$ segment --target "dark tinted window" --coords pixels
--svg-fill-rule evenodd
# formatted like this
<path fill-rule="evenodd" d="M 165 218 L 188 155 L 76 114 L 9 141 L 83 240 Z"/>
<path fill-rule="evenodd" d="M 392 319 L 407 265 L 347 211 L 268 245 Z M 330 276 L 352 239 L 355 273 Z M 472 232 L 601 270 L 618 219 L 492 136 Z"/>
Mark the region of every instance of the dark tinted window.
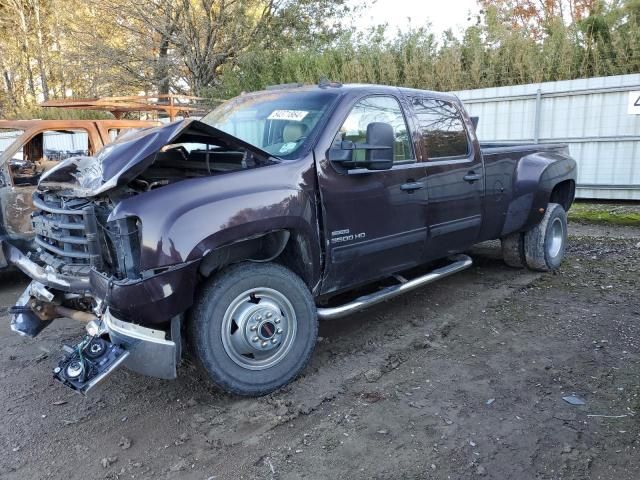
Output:
<path fill-rule="evenodd" d="M 421 97 L 415 97 L 412 102 L 418 121 L 423 144 L 426 148 L 429 160 L 445 157 L 467 156 L 469 150 L 467 136 L 462 117 L 457 108 L 449 102 Z"/>

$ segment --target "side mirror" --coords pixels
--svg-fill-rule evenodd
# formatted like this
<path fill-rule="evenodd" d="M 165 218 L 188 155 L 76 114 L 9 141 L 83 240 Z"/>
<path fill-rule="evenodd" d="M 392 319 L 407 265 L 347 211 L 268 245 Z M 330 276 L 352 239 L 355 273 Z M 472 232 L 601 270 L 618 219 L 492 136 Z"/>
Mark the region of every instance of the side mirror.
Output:
<path fill-rule="evenodd" d="M 343 166 L 348 167 L 348 164 L 354 163 L 352 159 L 353 155 L 354 147 L 354 143 L 350 141 L 342 141 L 339 146 L 329 149 L 327 153 L 327 158 L 332 162 L 343 164 Z"/>
<path fill-rule="evenodd" d="M 342 141 L 339 148 L 333 148 L 328 151 L 327 156 L 330 161 L 338 163 L 348 169 L 361 168 L 365 168 L 371 170 L 383 170 L 390 169 L 393 165 L 393 160 L 395 137 L 392 125 L 381 122 L 374 122 L 367 125 L 366 143 L 355 143 L 348 141 Z M 365 150 L 365 160 L 353 160 L 353 152 L 356 150 Z"/>
<path fill-rule="evenodd" d="M 366 143 L 373 148 L 367 149 L 366 154 L 366 168 L 373 170 L 384 170 L 392 168 L 393 164 L 395 137 L 393 128 L 390 124 L 381 122 L 374 122 L 367 125 Z"/>

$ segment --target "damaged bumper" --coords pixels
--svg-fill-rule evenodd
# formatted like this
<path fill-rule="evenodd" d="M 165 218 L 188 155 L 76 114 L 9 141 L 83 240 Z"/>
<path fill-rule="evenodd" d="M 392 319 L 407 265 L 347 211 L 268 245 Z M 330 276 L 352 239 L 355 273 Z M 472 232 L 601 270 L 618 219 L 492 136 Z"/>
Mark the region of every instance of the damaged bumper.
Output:
<path fill-rule="evenodd" d="M 34 280 L 24 291 L 12 309 L 11 330 L 23 336 L 35 337 L 57 317 L 67 317 L 82 321 L 86 324 L 87 336 L 78 345 L 71 347 L 65 346 L 66 355 L 54 370 L 54 377 L 73 389 L 82 393 L 86 393 L 121 365 L 141 374 L 164 379 L 174 379 L 177 375 L 177 368 L 181 355 L 180 317 L 176 316 L 171 320 L 169 330 L 152 329 L 125 321 L 115 316 L 108 307 L 101 316 L 70 309 L 56 304 L 57 292 L 49 290 L 46 286 Z M 94 348 L 98 340 L 103 347 L 93 358 L 86 348 Z"/>
<path fill-rule="evenodd" d="M 90 280 L 88 276 L 80 276 L 74 277 L 62 275 L 48 270 L 34 262 L 30 258 L 17 248 L 4 240 L 1 245 L 2 252 L 7 262 L 11 263 L 32 279 L 45 286 L 58 290 L 66 292 L 87 292 L 90 288 Z"/>
<path fill-rule="evenodd" d="M 116 317 L 107 309 L 102 318 L 102 323 L 112 343 L 121 347 L 130 353 L 123 365 L 136 372 L 145 375 L 165 379 L 175 379 L 177 375 L 177 365 L 181 356 L 180 329 L 180 321 L 178 317 L 172 319 L 170 332 L 148 328 L 121 320 Z"/>
<path fill-rule="evenodd" d="M 193 281 L 197 264 L 191 263 L 175 266 L 137 280 L 118 280 L 91 270 L 91 275 L 70 277 L 42 266 L 5 240 L 0 246 L 0 255 L 33 279 L 11 310 L 11 329 L 20 335 L 35 337 L 55 319 L 63 317 L 81 321 L 86 325 L 87 335 L 78 345 L 64 348 L 66 354 L 54 371 L 54 377 L 73 389 L 84 394 L 121 365 L 141 374 L 164 379 L 174 379 L 177 375 L 177 366 L 181 357 L 181 338 L 180 331 L 181 313 L 190 306 L 194 288 Z M 100 351 L 92 357 L 88 349 L 96 349 Z M 81 307 L 76 301 L 79 297 L 84 299 Z"/>
<path fill-rule="evenodd" d="M 0 250 L 8 262 L 13 264 L 38 284 L 58 291 L 87 294 L 105 303 L 118 312 L 120 316 L 145 325 L 165 323 L 171 318 L 187 310 L 193 302 L 193 293 L 195 289 L 197 262 L 190 262 L 167 268 L 157 274 L 136 280 L 118 280 L 99 273 L 93 269 L 87 276 L 69 276 L 51 271 L 37 264 L 15 246 L 3 241 Z"/>
<path fill-rule="evenodd" d="M 122 318 L 131 320 L 143 325 L 152 325 L 165 324 L 172 318 L 187 310 L 192 305 L 196 281 L 197 261 L 166 268 L 160 272 L 135 280 L 118 280 L 91 270 L 90 277 L 90 289 L 93 296 L 101 300 Z"/>
<path fill-rule="evenodd" d="M 11 317 L 11 330 L 16 333 L 22 336 L 35 337 L 53 321 L 51 320 L 42 320 L 35 312 L 32 307 L 32 301 L 33 297 L 32 290 L 33 287 L 37 288 L 42 284 L 32 281 L 20 296 L 14 306 L 10 309 Z"/>

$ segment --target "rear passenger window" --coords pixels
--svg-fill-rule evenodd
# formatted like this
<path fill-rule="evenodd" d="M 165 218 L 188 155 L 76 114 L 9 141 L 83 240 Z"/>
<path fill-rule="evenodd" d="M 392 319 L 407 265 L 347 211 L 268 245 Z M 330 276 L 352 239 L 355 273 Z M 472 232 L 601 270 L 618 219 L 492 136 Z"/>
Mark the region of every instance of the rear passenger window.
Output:
<path fill-rule="evenodd" d="M 351 141 L 355 143 L 365 143 L 367 127 L 370 123 L 381 122 L 390 124 L 393 128 L 395 138 L 394 151 L 394 162 L 403 163 L 414 161 L 414 157 L 406 123 L 400 104 L 394 97 L 386 96 L 372 96 L 360 100 L 354 107 L 342 126 L 333 143 L 337 144 L 343 141 Z M 366 152 L 362 150 L 354 150 L 353 155 L 353 160 L 364 160 Z"/>
<path fill-rule="evenodd" d="M 452 103 L 440 100 L 421 97 L 415 97 L 412 101 L 414 110 L 418 120 L 423 145 L 426 149 L 429 160 L 433 160 L 448 157 L 458 157 L 467 156 L 469 152 L 469 147 L 467 135 L 463 119 L 459 111 Z"/>

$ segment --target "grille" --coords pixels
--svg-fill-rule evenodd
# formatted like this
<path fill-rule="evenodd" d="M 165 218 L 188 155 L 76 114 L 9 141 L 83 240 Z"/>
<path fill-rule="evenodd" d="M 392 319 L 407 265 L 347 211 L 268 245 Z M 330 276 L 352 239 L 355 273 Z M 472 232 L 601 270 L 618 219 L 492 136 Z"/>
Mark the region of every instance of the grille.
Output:
<path fill-rule="evenodd" d="M 84 270 L 88 271 L 89 267 L 101 268 L 102 264 L 99 246 L 95 208 L 91 202 L 83 199 L 65 199 L 56 195 L 35 192 L 34 197 L 34 205 L 37 211 L 32 218 L 32 223 L 36 234 L 35 241 L 40 250 L 40 259 L 58 271 L 72 270 L 76 272 Z"/>

